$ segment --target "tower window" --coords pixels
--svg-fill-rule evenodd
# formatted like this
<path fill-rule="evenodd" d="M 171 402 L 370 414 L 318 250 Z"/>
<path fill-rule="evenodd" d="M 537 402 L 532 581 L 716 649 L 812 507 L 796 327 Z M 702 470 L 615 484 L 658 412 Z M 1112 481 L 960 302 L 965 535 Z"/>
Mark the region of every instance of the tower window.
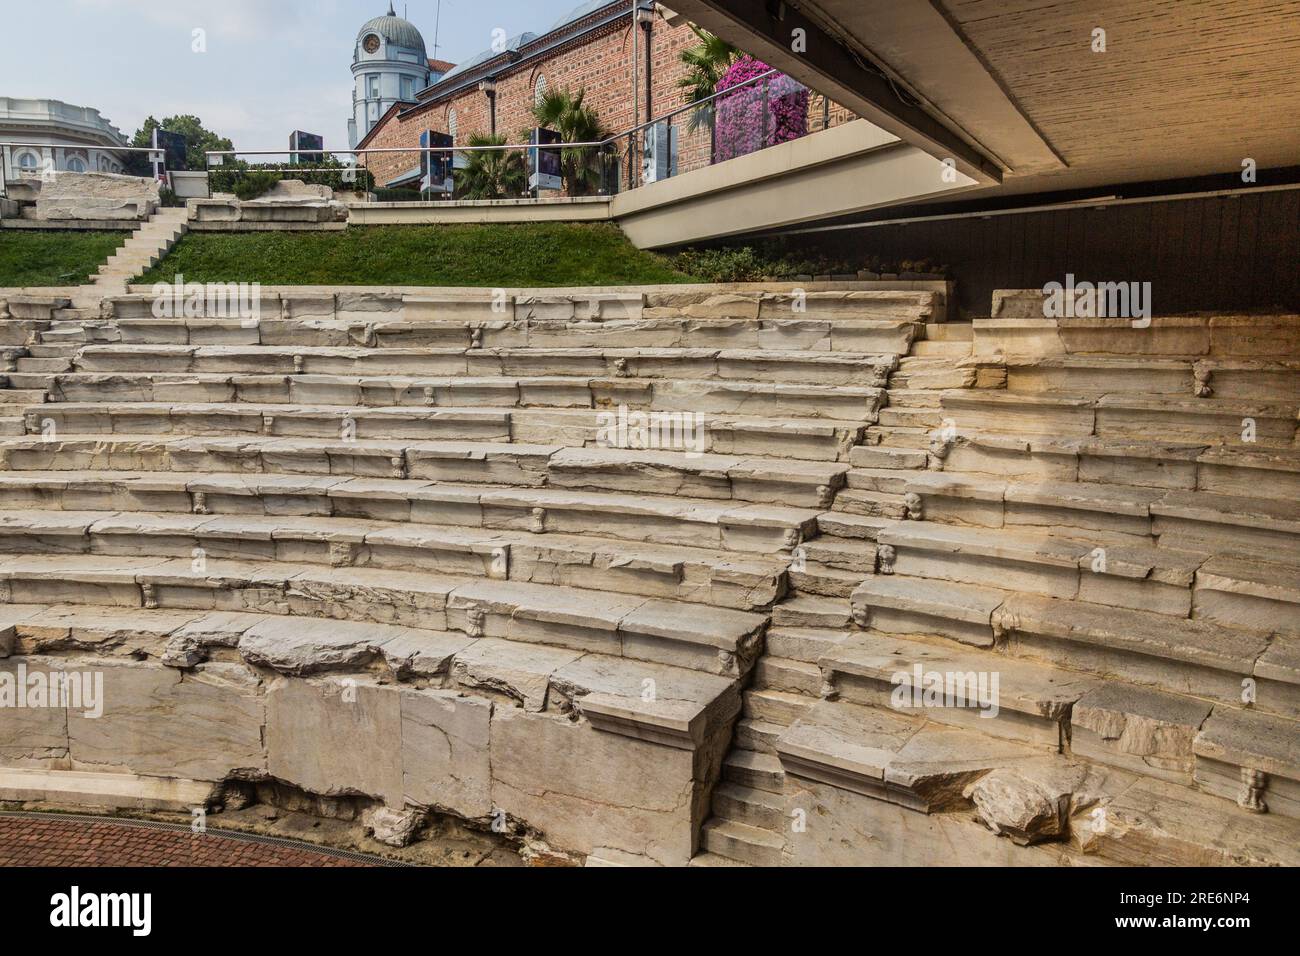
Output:
<path fill-rule="evenodd" d="M 414 91 L 414 80 L 412 77 L 404 76 L 401 79 L 401 97 L 405 100 L 412 100 Z"/>
<path fill-rule="evenodd" d="M 377 75 L 367 75 L 368 89 L 368 98 L 375 100 L 380 99 L 380 77 Z"/>

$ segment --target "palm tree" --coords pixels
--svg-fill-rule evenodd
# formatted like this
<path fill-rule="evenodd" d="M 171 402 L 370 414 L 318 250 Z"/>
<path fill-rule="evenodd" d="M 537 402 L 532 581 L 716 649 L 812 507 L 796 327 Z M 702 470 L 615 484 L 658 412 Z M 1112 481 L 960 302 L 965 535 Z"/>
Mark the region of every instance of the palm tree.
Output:
<path fill-rule="evenodd" d="M 546 90 L 533 109 L 534 119 L 538 126 L 555 130 L 565 143 L 602 142 L 609 138 L 610 133 L 594 109 L 584 105 L 585 89 L 581 89 L 575 94 L 563 89 Z M 598 148 L 589 147 L 578 149 L 561 149 L 561 174 L 570 197 L 586 195 L 599 190 L 608 147 Z"/>
<path fill-rule="evenodd" d="M 677 86 L 686 91 L 687 101 L 691 103 L 701 102 L 714 94 L 718 83 L 731 65 L 741 56 L 741 51 L 713 33 L 694 24 L 688 24 L 700 41 L 698 45 L 682 50 L 679 58 L 688 71 L 678 81 Z M 694 132 L 710 119 L 712 105 L 691 111 L 688 132 Z"/>
<path fill-rule="evenodd" d="M 476 150 L 469 152 L 466 167 L 455 171 L 457 191 L 466 199 L 487 200 L 509 198 L 522 195 L 527 187 L 527 177 L 523 154 L 516 150 Z M 507 136 L 476 133 L 468 138 L 468 146 L 502 146 L 508 143 Z"/>

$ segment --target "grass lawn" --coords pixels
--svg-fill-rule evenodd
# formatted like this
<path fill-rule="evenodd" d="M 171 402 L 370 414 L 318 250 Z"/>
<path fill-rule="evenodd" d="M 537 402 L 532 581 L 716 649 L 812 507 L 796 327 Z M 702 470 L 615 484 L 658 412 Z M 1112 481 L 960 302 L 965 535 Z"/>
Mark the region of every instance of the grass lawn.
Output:
<path fill-rule="evenodd" d="M 0 230 L 0 287 L 62 286 L 83 284 L 128 237 L 130 233 L 115 231 L 74 231 L 12 230 Z"/>
<path fill-rule="evenodd" d="M 144 283 L 171 282 L 178 273 L 188 282 L 257 282 L 267 285 L 358 285 L 531 287 L 685 283 L 696 279 L 674 269 L 663 257 L 636 249 L 616 226 L 605 224 L 542 223 L 530 224 L 383 226 L 350 227 L 343 232 L 189 233 L 166 258 L 137 281 Z"/>

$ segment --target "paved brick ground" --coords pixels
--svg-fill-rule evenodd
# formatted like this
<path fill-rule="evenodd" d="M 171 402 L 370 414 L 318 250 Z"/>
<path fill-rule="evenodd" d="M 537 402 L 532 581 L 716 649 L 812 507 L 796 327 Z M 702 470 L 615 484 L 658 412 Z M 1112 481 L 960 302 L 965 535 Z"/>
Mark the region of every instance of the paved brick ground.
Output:
<path fill-rule="evenodd" d="M 257 843 L 209 834 L 197 834 L 94 821 L 70 819 L 37 820 L 21 818 L 0 818 L 0 866 L 59 866 L 82 867 L 107 866 L 174 867 L 362 867 L 371 865 L 304 849 Z"/>

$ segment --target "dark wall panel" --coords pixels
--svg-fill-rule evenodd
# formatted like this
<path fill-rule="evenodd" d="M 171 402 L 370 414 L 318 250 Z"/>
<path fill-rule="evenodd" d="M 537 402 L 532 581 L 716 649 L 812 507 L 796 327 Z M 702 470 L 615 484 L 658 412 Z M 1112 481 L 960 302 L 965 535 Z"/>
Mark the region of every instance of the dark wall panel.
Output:
<path fill-rule="evenodd" d="M 1151 282 L 1155 313 L 1238 312 L 1277 309 L 1300 311 L 1300 189 L 1192 199 L 880 226 L 830 234 L 823 242 L 831 252 L 855 259 L 873 254 L 892 260 L 927 258 L 950 267 L 962 310 L 969 315 L 988 315 L 994 289 L 1039 288 L 1072 272 L 1078 280 Z"/>

